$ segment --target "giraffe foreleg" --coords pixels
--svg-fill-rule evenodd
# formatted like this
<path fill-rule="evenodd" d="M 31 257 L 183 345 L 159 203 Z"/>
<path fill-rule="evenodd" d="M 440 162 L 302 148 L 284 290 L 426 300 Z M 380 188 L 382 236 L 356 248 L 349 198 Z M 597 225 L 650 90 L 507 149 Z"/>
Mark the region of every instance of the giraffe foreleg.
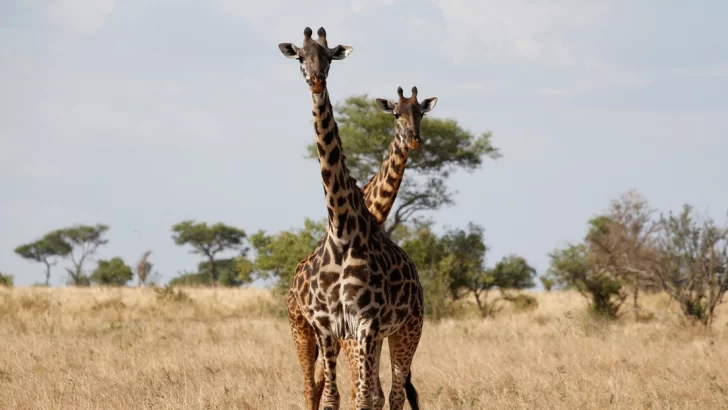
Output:
<path fill-rule="evenodd" d="M 359 410 L 369 410 L 373 408 L 375 395 L 373 389 L 378 379 L 378 366 L 377 353 L 382 351 L 379 346 L 384 342 L 378 339 L 376 331 L 371 330 L 367 331 L 363 331 L 358 341 L 358 377 L 359 383 L 357 387 L 357 395 L 355 401 L 355 408 Z"/>
<path fill-rule="evenodd" d="M 339 344 L 337 339 L 331 334 L 323 334 L 317 333 L 317 337 L 319 349 L 319 353 L 323 358 L 324 366 L 323 364 L 324 381 L 323 392 L 321 398 L 321 402 L 324 410 L 338 410 L 340 403 L 340 396 L 336 384 L 336 369 L 337 359 L 339 352 Z"/>
<path fill-rule="evenodd" d="M 359 382 L 358 379 L 358 345 L 356 341 L 351 339 L 340 339 L 341 348 L 344 352 L 349 366 L 350 380 L 350 388 L 351 402 L 354 403 L 356 399 L 356 395 Z M 375 384 L 378 397 L 374 403 L 374 409 L 379 410 L 383 408 L 386 401 L 379 377 L 376 377 Z M 378 346 L 377 361 L 376 368 L 379 368 L 378 360 L 381 355 L 381 349 L 384 344 L 380 342 Z M 374 374 L 378 376 L 378 371 Z"/>

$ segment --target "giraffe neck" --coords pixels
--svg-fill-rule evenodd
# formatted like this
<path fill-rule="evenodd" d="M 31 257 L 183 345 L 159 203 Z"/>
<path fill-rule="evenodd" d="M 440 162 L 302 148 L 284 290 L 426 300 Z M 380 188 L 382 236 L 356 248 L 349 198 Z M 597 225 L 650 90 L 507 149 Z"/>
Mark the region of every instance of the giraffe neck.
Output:
<path fill-rule="evenodd" d="M 366 206 L 376 221 L 378 225 L 382 226 L 386 220 L 396 199 L 404 174 L 409 150 L 403 139 L 397 132 L 389 147 L 389 151 L 376 175 L 362 188 Z"/>
<path fill-rule="evenodd" d="M 358 232 L 358 224 L 363 219 L 359 218 L 364 205 L 355 180 L 351 178 L 344 161 L 342 146 L 327 89 L 325 88 L 321 95 L 312 95 L 312 112 L 314 119 L 314 127 L 317 139 L 317 149 L 328 214 L 328 227 L 329 235 L 333 235 L 343 241 L 351 240 Z"/>

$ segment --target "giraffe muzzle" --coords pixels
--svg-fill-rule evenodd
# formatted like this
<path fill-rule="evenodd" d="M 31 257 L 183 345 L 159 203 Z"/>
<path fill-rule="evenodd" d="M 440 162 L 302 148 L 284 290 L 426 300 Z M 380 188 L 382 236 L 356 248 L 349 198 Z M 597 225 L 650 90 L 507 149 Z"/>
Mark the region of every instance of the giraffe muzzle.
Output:
<path fill-rule="evenodd" d="M 312 74 L 308 83 L 310 88 L 310 91 L 316 94 L 322 93 L 326 85 L 325 83 L 325 79 L 322 75 Z"/>
<path fill-rule="evenodd" d="M 310 86 L 310 91 L 316 94 L 318 94 L 322 93 L 325 87 L 325 83 L 321 82 L 313 82 Z"/>
<path fill-rule="evenodd" d="M 421 144 L 421 141 L 420 137 L 412 137 L 407 139 L 407 146 L 411 149 L 415 150 L 419 148 Z"/>

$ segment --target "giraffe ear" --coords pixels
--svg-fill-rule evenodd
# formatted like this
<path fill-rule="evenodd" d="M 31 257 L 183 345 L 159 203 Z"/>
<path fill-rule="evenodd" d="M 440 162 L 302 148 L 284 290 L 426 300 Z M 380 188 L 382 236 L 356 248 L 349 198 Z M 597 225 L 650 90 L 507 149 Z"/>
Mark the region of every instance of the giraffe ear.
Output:
<path fill-rule="evenodd" d="M 395 103 L 385 99 L 377 98 L 376 100 L 376 104 L 378 108 L 382 111 L 386 113 L 393 113 Z"/>
<path fill-rule="evenodd" d="M 298 58 L 298 53 L 300 50 L 298 47 L 291 43 L 280 43 L 278 46 L 283 55 L 287 57 L 288 58 L 293 59 Z"/>
<path fill-rule="evenodd" d="M 420 105 L 423 112 L 424 113 L 431 111 L 435 106 L 438 100 L 437 97 L 431 97 L 433 98 L 428 98 L 423 101 Z"/>
<path fill-rule="evenodd" d="M 349 46 L 339 45 L 335 47 L 330 49 L 329 48 L 329 53 L 333 61 L 334 60 L 342 60 L 348 56 L 353 50 L 353 48 Z"/>

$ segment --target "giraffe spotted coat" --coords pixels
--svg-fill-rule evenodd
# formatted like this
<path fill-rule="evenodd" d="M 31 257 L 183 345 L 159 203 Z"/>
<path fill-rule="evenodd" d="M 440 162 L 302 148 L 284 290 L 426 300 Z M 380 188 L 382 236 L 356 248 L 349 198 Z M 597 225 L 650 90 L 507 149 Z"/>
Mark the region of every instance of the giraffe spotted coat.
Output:
<path fill-rule="evenodd" d="M 392 363 L 392 389 L 390 393 L 390 408 L 401 409 L 405 400 L 404 385 L 421 335 L 423 319 L 423 294 L 415 266 L 405 253 L 385 235 L 365 205 L 363 196 L 346 168 L 341 144 L 326 85 L 329 65 L 332 60 L 345 58 L 351 50 L 338 46 L 330 50 L 326 43 L 326 32 L 320 27 L 316 42 L 311 39 L 311 29 L 304 30 L 304 47 L 300 49 L 289 43 L 278 45 L 284 54 L 301 62 L 302 74 L 310 88 L 320 169 L 328 214 L 328 228 L 316 249 L 298 266 L 293 285 L 293 293 L 305 319 L 313 328 L 316 341 L 324 360 L 324 387 L 321 400 L 325 409 L 339 408 L 339 396 L 336 386 L 336 362 L 340 338 L 357 340 L 357 355 L 358 382 L 355 406 L 360 409 L 371 409 L 377 398 L 376 383 L 382 340 L 388 336 Z"/>
<path fill-rule="evenodd" d="M 403 178 L 409 150 L 418 148 L 421 142 L 420 123 L 423 116 L 434 108 L 438 98 L 428 98 L 421 103 L 417 102 L 417 88 L 413 86 L 411 98 L 404 98 L 402 87 L 398 88 L 399 99 L 396 103 L 383 99 L 376 99 L 376 105 L 384 112 L 394 115 L 394 137 L 379 170 L 362 189 L 365 205 L 380 227 L 384 225 L 395 201 Z M 307 323 L 295 298 L 293 285 L 288 294 L 287 305 L 292 334 L 296 344 L 299 361 L 304 372 L 304 392 L 308 403 L 318 403 L 323 387 L 322 357 L 318 357 L 315 368 L 313 363 L 317 358 L 315 351 L 315 338 L 312 327 Z M 354 339 L 339 339 L 339 343 L 346 356 L 350 373 L 351 401 L 355 400 L 357 384 L 357 359 L 356 352 L 358 345 Z M 404 387 L 408 393 L 407 398 L 412 408 L 417 408 L 415 390 L 408 377 Z M 377 376 L 377 389 L 380 400 L 375 404 L 375 408 L 382 408 L 384 403 L 382 386 Z"/>

